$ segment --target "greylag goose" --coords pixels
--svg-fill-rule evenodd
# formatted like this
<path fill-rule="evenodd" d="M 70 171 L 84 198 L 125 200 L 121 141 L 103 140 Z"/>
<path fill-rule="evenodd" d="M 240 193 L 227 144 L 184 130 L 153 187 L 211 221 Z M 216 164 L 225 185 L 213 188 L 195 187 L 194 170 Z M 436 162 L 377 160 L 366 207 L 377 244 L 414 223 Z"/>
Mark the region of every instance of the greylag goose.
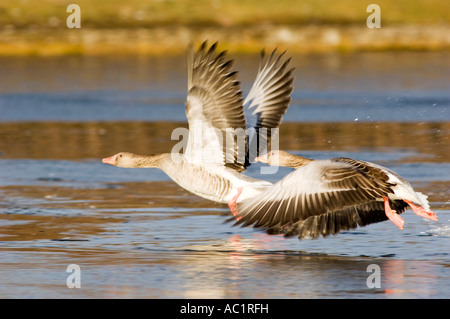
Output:
<path fill-rule="evenodd" d="M 416 214 L 422 217 L 437 221 L 437 215 L 431 211 L 426 196 L 413 190 L 412 186 L 403 178 L 394 172 L 384 167 L 368 162 L 341 157 L 324 160 L 314 160 L 280 151 L 272 151 L 267 154 L 256 158 L 256 161 L 276 166 L 292 167 L 296 169 L 267 190 L 252 198 L 238 203 L 234 213 L 237 220 L 236 224 L 265 228 L 270 233 L 282 233 L 286 236 L 297 235 L 299 238 L 325 236 L 361 226 L 390 219 L 394 224 L 403 230 L 404 220 L 397 214 L 403 212 L 409 205 Z"/>
<path fill-rule="evenodd" d="M 239 83 L 236 79 L 236 72 L 231 71 L 232 61 L 225 59 L 225 52 L 216 53 L 216 42 L 208 50 L 204 41 L 194 56 L 191 46 L 188 62 L 188 93 L 186 105 L 186 111 L 189 127 L 187 144 L 183 154 L 176 152 L 145 156 L 122 152 L 103 159 L 103 163 L 128 168 L 159 168 L 181 187 L 201 197 L 220 203 L 227 203 L 232 210 L 238 197 L 242 200 L 251 198 L 273 184 L 241 174 L 250 164 L 258 154 L 249 145 L 270 146 L 270 134 L 267 141 L 258 138 L 259 130 L 277 128 L 290 103 L 290 95 L 293 89 L 293 69 L 286 70 L 290 59 L 281 62 L 284 53 L 275 57 L 275 49 L 266 61 L 262 50 L 260 66 L 254 83 L 246 99 L 243 101 Z M 268 148 L 261 147 L 259 155 L 266 153 Z M 227 143 L 230 139 L 234 143 Z"/>

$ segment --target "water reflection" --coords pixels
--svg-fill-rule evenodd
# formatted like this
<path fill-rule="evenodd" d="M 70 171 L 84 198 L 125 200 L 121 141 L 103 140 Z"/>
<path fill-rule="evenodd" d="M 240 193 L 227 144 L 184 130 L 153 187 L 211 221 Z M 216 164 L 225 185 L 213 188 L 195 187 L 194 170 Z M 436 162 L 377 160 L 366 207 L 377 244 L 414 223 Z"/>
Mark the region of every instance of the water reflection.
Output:
<path fill-rule="evenodd" d="M 28 287 L 28 293 L 22 296 L 35 297 L 64 298 L 76 296 L 114 298 L 287 298 L 446 298 L 446 275 L 437 264 L 426 261 L 409 261 L 401 260 L 346 257 L 304 252 L 236 252 L 214 251 L 170 251 L 130 250 L 117 253 L 100 250 L 71 250 L 70 246 L 63 249 L 39 247 L 23 250 L 15 249 L 15 253 L 2 250 L 2 254 L 10 258 L 8 262 L 2 261 L 0 276 L 4 285 L 12 285 L 17 288 L 19 272 L 26 272 L 27 276 L 21 279 L 22 284 Z M 68 263 L 76 263 L 82 266 L 82 287 L 79 291 L 64 288 L 65 279 L 64 270 Z M 370 264 L 378 264 L 381 270 L 381 288 L 371 288 L 367 286 L 368 270 Z M 21 262 L 24 258 L 35 261 L 33 267 L 26 270 Z M 6 291 L 1 291 L 0 296 L 7 297 Z M 45 276 L 39 269 L 46 268 Z M 13 277 L 6 279 L 7 274 Z"/>
<path fill-rule="evenodd" d="M 421 261 L 411 262 L 403 260 L 387 260 L 383 265 L 384 276 L 383 277 L 384 292 L 388 297 L 397 298 L 408 298 L 412 295 L 415 295 L 421 298 L 442 298 L 441 284 L 440 280 L 446 280 L 440 276 L 436 265 L 425 261 Z"/>
<path fill-rule="evenodd" d="M 19 57 L 0 57 L 0 65 L 3 73 L 9 76 L 0 78 L 0 93 L 21 92 L 50 92 L 119 90 L 139 92 L 143 90 L 157 92 L 160 98 L 162 93 L 181 90 L 180 102 L 184 103 L 187 79 L 186 54 L 173 56 L 101 56 Z M 302 91 L 321 91 L 332 90 L 336 92 L 352 89 L 351 91 L 364 91 L 419 90 L 430 91 L 435 90 L 444 91 L 448 90 L 448 76 L 450 65 L 448 52 L 361 52 L 357 53 L 341 54 L 299 55 L 293 56 L 292 65 L 296 67 L 296 76 L 295 87 Z M 253 81 L 258 69 L 259 54 L 243 55 L 230 55 L 235 61 L 236 68 L 239 72 L 239 78 L 246 92 Z M 273 48 L 267 47 L 268 52 Z"/>
<path fill-rule="evenodd" d="M 450 242 L 448 205 L 450 148 L 448 106 L 448 75 L 449 65 L 448 53 L 341 54 L 340 55 L 300 56 L 293 59 L 298 75 L 291 109 L 280 129 L 280 148 L 317 158 L 349 156 L 382 163 L 409 179 L 417 190 L 429 194 L 432 208 L 437 210 L 439 223 L 425 221 L 410 213 L 405 213 L 406 226 L 403 232 L 384 222 L 325 239 L 301 241 L 266 235 L 251 229 L 234 227 L 223 222 L 229 213 L 228 207 L 201 199 L 181 189 L 158 170 L 129 170 L 103 166 L 100 159 L 118 152 L 152 153 L 169 152 L 178 141 L 170 140 L 171 132 L 178 127 L 187 127 L 183 106 L 186 97 L 185 57 L 93 58 L 86 57 L 36 58 L 0 58 L 1 70 L 9 77 L 0 77 L 0 280 L 0 297 L 63 298 L 79 297 L 90 298 L 350 298 L 448 298 Z M 254 56 L 237 56 L 236 64 L 245 92 L 255 76 L 259 60 Z M 82 271 L 82 290 L 65 288 L 67 264 L 80 264 Z M 369 264 L 378 264 L 381 270 L 381 288 L 371 289 L 366 284 Z M 259 177 L 256 164 L 247 171 L 249 175 Z M 272 179 L 277 180 L 288 171 L 280 170 Z"/>
<path fill-rule="evenodd" d="M 187 123 L 161 122 L 88 122 L 72 123 L 50 122 L 22 122 L 18 123 L 0 123 L 0 151 L 1 158 L 58 159 L 69 159 L 73 160 L 101 158 L 122 151 L 147 154 L 154 153 L 170 152 L 172 148 L 178 141 L 172 141 L 170 137 L 173 130 L 179 127 L 187 127 Z M 447 135 L 450 130 L 450 122 L 402 123 L 283 123 L 280 129 L 280 148 L 290 150 L 330 150 L 351 151 L 357 149 L 362 149 L 382 151 L 391 148 L 417 152 L 414 161 L 441 162 L 450 160 L 450 142 Z"/>

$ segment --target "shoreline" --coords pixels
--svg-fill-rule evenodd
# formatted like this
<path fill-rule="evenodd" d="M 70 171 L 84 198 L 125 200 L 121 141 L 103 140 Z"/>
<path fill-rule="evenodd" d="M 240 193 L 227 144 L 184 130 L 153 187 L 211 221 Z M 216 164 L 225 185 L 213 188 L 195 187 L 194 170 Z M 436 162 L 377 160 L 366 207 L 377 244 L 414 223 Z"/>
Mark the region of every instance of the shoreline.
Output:
<path fill-rule="evenodd" d="M 90 28 L 70 29 L 40 29 L 36 28 L 18 29 L 4 29 L 0 31 L 0 56 L 46 56 L 79 55 L 172 55 L 183 54 L 190 43 L 198 43 L 208 40 L 212 42 L 219 41 L 219 45 L 233 53 L 257 53 L 264 47 L 279 47 L 284 50 L 299 54 L 339 52 L 408 50 L 439 51 L 450 49 L 450 25 L 439 24 L 437 25 L 394 25 L 382 26 L 378 29 L 370 29 L 365 26 L 347 25 L 309 25 L 303 26 L 281 25 L 264 25 L 248 27 L 192 27 L 180 26 L 145 28 L 94 29 Z"/>

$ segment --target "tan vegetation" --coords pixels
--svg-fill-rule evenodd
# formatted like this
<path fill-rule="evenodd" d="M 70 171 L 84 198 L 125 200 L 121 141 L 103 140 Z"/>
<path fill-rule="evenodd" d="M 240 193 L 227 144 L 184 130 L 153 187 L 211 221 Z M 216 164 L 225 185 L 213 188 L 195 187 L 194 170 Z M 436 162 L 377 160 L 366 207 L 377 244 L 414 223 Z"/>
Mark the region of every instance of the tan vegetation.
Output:
<path fill-rule="evenodd" d="M 365 23 L 369 14 L 365 8 L 374 1 L 348 0 L 331 1 L 325 0 L 282 0 L 278 1 L 262 0 L 155 0 L 151 1 L 133 0 L 129 1 L 115 0 L 76 0 L 81 9 L 81 29 L 67 29 L 66 20 L 69 14 L 65 11 L 69 2 L 60 0 L 45 0 L 41 1 L 23 0 L 19 1 L 4 1 L 0 3 L 0 55 L 50 55 L 73 54 L 163 54 L 183 52 L 189 42 L 198 42 L 206 39 L 219 40 L 231 51 L 258 51 L 263 46 L 279 44 L 293 52 L 310 52 L 368 50 L 438 50 L 450 48 L 450 2 L 438 0 L 380 0 L 376 2 L 381 7 L 381 29 L 369 29 Z"/>

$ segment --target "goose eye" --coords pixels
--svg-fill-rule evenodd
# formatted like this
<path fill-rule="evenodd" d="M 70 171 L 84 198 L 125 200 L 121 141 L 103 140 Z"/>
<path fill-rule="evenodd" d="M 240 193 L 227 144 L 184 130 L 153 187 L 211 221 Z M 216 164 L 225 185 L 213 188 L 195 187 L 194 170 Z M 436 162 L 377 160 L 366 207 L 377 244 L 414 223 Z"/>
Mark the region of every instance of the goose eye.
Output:
<path fill-rule="evenodd" d="M 120 154 L 119 157 L 122 157 L 124 155 Z"/>

